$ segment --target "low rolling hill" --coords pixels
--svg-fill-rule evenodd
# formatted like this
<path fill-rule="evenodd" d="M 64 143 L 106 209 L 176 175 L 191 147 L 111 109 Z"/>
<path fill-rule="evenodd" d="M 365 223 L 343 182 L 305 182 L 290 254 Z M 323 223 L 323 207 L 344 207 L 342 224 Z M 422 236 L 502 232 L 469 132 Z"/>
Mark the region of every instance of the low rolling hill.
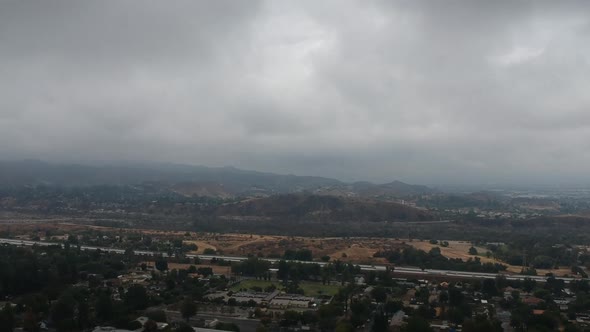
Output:
<path fill-rule="evenodd" d="M 384 184 L 376 184 L 368 182 L 347 183 L 336 179 L 316 176 L 306 176 L 278 174 L 238 169 L 233 167 L 212 167 L 172 164 L 152 163 L 118 163 L 100 165 L 60 164 L 34 160 L 0 161 L 0 187 L 38 186 L 77 187 L 137 185 L 146 184 L 187 196 L 203 196 L 224 198 L 237 197 L 255 197 L 289 193 L 311 193 L 319 195 L 366 198 L 381 198 L 402 197 L 433 192 L 431 188 L 396 181 Z"/>
<path fill-rule="evenodd" d="M 287 194 L 246 200 L 234 203 L 225 204 L 217 208 L 214 215 L 224 219 L 296 221 L 343 222 L 428 221 L 438 218 L 432 212 L 392 202 L 348 198 L 332 196 L 300 194 Z"/>

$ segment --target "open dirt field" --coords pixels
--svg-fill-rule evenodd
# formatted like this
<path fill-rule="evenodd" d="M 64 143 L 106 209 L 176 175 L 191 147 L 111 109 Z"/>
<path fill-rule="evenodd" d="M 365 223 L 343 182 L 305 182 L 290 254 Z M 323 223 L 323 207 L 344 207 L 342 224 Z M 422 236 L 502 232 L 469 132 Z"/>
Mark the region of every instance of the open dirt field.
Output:
<path fill-rule="evenodd" d="M 443 255 L 448 258 L 458 258 L 464 260 L 471 258 L 479 257 L 483 263 L 488 262 L 496 263 L 497 261 L 491 258 L 487 258 L 484 254 L 488 251 L 486 248 L 475 246 L 475 247 L 478 252 L 478 256 L 471 255 L 468 253 L 469 249 L 473 246 L 470 242 L 462 241 L 448 241 L 449 245 L 448 247 L 444 247 L 438 244 L 432 244 L 427 241 L 414 241 L 409 244 L 420 250 L 428 251 L 435 247 L 439 247 Z"/>

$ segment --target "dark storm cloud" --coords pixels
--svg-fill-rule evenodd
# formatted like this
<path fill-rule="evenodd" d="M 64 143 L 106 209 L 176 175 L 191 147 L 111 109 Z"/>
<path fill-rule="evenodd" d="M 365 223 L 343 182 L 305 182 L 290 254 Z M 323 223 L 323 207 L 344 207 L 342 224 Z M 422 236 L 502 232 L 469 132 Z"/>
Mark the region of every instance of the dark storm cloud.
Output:
<path fill-rule="evenodd" d="M 584 166 L 590 161 L 590 38 L 589 4 L 585 1 L 297 1 L 45 1 L 41 2 L 5 1 L 0 3 L 0 148 L 3 158 L 36 158 L 63 161 L 120 160 L 149 160 L 211 165 L 231 165 L 262 170 L 384 181 L 398 179 L 421 183 L 590 183 Z"/>

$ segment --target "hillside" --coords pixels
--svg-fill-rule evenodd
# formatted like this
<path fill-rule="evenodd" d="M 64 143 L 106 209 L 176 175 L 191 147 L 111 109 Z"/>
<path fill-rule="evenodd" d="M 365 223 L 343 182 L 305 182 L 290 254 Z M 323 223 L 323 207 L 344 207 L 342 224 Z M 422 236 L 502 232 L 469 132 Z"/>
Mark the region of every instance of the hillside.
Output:
<path fill-rule="evenodd" d="M 310 176 L 281 175 L 277 174 L 242 170 L 231 167 L 212 167 L 164 164 L 137 164 L 93 166 L 74 164 L 53 164 L 40 161 L 0 161 L 0 186 L 42 185 L 65 186 L 126 185 L 140 184 L 148 182 L 160 185 L 164 187 L 178 185 L 178 192 L 215 194 L 218 189 L 210 190 L 214 186 L 224 186 L 223 195 L 233 195 L 263 192 L 267 194 L 311 190 L 324 186 L 339 185 L 343 183 L 334 179 Z"/>
<path fill-rule="evenodd" d="M 345 198 L 341 197 L 299 194 L 287 194 L 255 199 L 244 200 L 240 202 L 222 205 L 214 212 L 218 217 L 226 219 L 260 220 L 295 221 L 353 222 L 418 221 L 436 220 L 436 216 L 429 211 L 423 210 L 392 202 Z"/>
<path fill-rule="evenodd" d="M 391 196 L 399 196 L 416 195 L 430 193 L 434 192 L 434 190 L 426 186 L 408 184 L 400 181 L 394 181 L 389 183 L 377 185 L 372 185 L 365 183 L 357 183 L 353 184 L 354 191 L 358 193 L 361 196 L 368 197 Z"/>

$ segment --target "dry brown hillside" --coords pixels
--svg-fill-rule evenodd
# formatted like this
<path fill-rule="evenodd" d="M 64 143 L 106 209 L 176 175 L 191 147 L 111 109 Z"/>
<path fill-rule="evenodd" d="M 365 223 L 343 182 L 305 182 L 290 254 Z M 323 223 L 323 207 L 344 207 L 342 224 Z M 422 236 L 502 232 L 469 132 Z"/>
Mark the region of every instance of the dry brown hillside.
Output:
<path fill-rule="evenodd" d="M 221 206 L 215 211 L 218 217 L 230 217 L 237 216 L 248 219 L 273 219 L 307 221 L 317 221 L 334 222 L 343 221 L 366 222 L 401 221 L 422 221 L 435 220 L 436 216 L 432 212 L 392 202 L 355 199 L 340 197 L 318 195 L 296 194 L 288 194 L 248 200 Z"/>

